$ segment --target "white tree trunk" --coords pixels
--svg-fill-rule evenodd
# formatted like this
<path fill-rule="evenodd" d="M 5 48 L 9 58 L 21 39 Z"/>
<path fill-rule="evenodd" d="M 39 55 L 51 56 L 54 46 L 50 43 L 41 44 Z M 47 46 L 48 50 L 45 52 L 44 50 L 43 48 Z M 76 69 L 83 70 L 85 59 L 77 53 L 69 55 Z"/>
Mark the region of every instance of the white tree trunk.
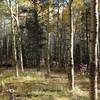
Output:
<path fill-rule="evenodd" d="M 91 27 L 90 42 L 90 99 L 93 100 L 97 100 L 98 99 L 97 90 L 97 73 L 98 65 L 97 67 L 98 63 L 97 51 L 98 41 L 98 31 L 99 27 L 98 12 L 98 0 L 91 0 Z"/>
<path fill-rule="evenodd" d="M 13 37 L 13 56 L 14 62 L 14 66 L 16 69 L 16 76 L 19 77 L 18 62 L 17 61 L 17 55 L 16 42 L 16 36 L 14 27 L 13 16 L 13 12 L 11 2 L 8 4 L 10 4 L 11 12 L 11 29 Z"/>
<path fill-rule="evenodd" d="M 72 4 L 73 0 L 70 0 L 69 7 L 69 25 L 70 23 L 69 28 L 70 31 L 69 36 L 69 41 L 70 39 L 69 44 L 70 42 L 69 46 L 69 50 L 68 63 L 69 70 L 68 71 L 69 85 L 70 87 L 69 88 L 73 90 L 74 88 L 74 64 L 73 51 L 73 42 L 74 38 L 73 29 L 73 22 L 72 9 Z"/>

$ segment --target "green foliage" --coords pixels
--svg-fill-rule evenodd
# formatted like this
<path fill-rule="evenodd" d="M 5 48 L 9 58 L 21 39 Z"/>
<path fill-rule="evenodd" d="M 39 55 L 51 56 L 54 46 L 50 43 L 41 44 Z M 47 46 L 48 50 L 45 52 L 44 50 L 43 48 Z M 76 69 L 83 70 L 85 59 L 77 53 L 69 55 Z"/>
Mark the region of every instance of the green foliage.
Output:
<path fill-rule="evenodd" d="M 5 3 L 1 2 L 0 5 L 0 17 L 4 16 L 8 16 L 9 14 L 9 9 Z"/>

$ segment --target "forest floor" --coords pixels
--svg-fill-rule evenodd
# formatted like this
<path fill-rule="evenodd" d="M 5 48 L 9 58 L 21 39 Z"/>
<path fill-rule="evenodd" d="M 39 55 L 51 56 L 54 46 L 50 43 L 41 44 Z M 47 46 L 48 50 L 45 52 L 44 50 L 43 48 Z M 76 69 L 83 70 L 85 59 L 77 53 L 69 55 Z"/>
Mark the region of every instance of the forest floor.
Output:
<path fill-rule="evenodd" d="M 76 74 L 75 77 L 75 90 L 71 91 L 68 88 L 68 81 L 67 74 L 65 73 L 58 73 L 52 72 L 51 76 L 48 78 L 44 71 L 39 72 L 35 71 L 32 69 L 26 69 L 24 73 L 21 73 L 19 78 L 16 78 L 14 70 L 10 69 L 12 70 L 8 69 L 10 70 L 1 70 L 0 73 L 0 100 L 9 100 L 9 94 L 8 90 L 11 89 L 15 90 L 14 91 L 14 95 L 16 98 L 16 100 L 89 100 L 89 80 L 88 76 L 84 75 Z M 100 89 L 100 82 L 98 85 L 99 91 Z M 98 93 L 99 95 L 99 99 L 97 100 L 100 100 L 100 91 Z"/>

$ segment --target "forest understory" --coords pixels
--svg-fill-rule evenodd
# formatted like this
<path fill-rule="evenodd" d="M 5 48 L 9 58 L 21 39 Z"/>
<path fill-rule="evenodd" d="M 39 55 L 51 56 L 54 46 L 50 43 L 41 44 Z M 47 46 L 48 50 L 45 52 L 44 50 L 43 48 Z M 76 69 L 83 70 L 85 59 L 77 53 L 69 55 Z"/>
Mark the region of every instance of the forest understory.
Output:
<path fill-rule="evenodd" d="M 81 75 L 79 72 L 75 73 L 75 81 L 76 87 L 75 85 L 75 90 L 72 91 L 68 89 L 68 84 L 67 73 L 60 72 L 56 72 L 56 71 L 51 73 L 50 77 L 47 77 L 45 70 L 40 70 L 42 71 L 37 72 L 37 70 L 33 69 L 25 69 L 25 72 L 20 74 L 20 77 L 18 78 L 17 79 L 15 75 L 15 71 L 14 69 L 10 69 L 8 70 L 2 69 L 0 73 L 0 100 L 9 100 L 9 99 L 11 95 L 14 96 L 15 100 L 89 100 L 89 80 L 88 75 L 84 74 L 85 75 Z M 97 100 L 100 100 L 100 80 L 98 83 L 98 89 L 99 99 Z M 10 94 L 9 90 L 12 90 L 12 94 Z"/>

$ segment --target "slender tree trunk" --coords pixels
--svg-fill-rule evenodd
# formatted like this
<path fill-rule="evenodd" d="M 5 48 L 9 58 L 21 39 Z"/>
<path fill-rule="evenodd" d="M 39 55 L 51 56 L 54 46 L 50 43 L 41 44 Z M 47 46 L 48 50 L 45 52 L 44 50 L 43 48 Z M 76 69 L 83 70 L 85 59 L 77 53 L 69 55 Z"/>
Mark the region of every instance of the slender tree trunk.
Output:
<path fill-rule="evenodd" d="M 70 42 L 69 47 L 69 53 L 68 60 L 69 58 L 68 62 L 68 66 L 69 68 L 68 72 L 69 84 L 69 88 L 73 90 L 74 88 L 74 64 L 73 51 L 73 39 L 74 41 L 73 35 L 74 37 L 73 30 L 73 22 L 72 9 L 71 5 L 72 5 L 73 0 L 70 0 L 69 7 L 69 25 L 70 23 L 69 28 L 70 32 L 69 37 L 69 44 Z"/>
<path fill-rule="evenodd" d="M 88 60 L 87 63 L 87 69 L 89 72 L 89 38 L 88 25 L 88 18 L 87 13 L 88 15 L 87 7 L 86 5 L 86 13 L 84 14 L 86 14 L 85 18 L 86 24 L 85 28 L 86 28 L 85 32 L 86 30 L 86 43 L 87 55 L 88 58 L 86 59 Z"/>
<path fill-rule="evenodd" d="M 14 62 L 14 66 L 16 69 L 16 76 L 19 77 L 18 62 L 17 61 L 17 55 L 16 42 L 16 36 L 14 27 L 13 16 L 13 12 L 11 2 L 12 1 L 8 0 L 10 1 L 9 5 L 10 3 L 11 13 L 11 29 L 13 37 L 13 56 Z"/>
<path fill-rule="evenodd" d="M 93 100 L 97 100 L 98 99 L 97 90 L 97 64 L 98 60 L 97 55 L 97 51 L 98 37 L 98 20 L 99 22 L 98 17 L 98 0 L 92 0 L 91 3 L 91 27 L 90 42 L 90 99 Z"/>
<path fill-rule="evenodd" d="M 61 65 L 61 42 L 60 44 L 61 40 L 61 36 L 59 35 L 61 35 L 59 31 L 59 19 L 60 21 L 59 14 L 59 0 L 57 0 L 58 5 L 57 3 L 58 8 L 57 15 L 57 50 L 58 56 L 57 54 L 58 64 L 59 64 L 58 66 L 60 69 Z"/>
<path fill-rule="evenodd" d="M 21 41 L 21 37 L 20 35 L 19 39 L 18 43 L 19 41 L 18 45 L 19 53 L 20 60 L 21 72 L 24 72 L 23 61 L 23 57 L 22 48 Z"/>
<path fill-rule="evenodd" d="M 18 1 L 16 1 L 16 12 L 17 16 L 16 17 L 17 29 L 17 33 L 19 36 L 18 45 L 19 53 L 20 61 L 21 71 L 24 72 L 23 63 L 23 59 L 22 50 L 21 41 L 22 43 L 21 38 L 21 36 L 19 26 L 19 20 L 18 13 L 19 15 L 18 6 Z"/>
<path fill-rule="evenodd" d="M 4 21 L 4 26 L 3 27 L 4 27 L 4 33 L 6 37 L 4 41 L 4 43 L 6 46 L 5 45 L 3 49 L 4 49 L 4 51 L 6 51 L 5 53 L 6 53 L 5 55 L 4 64 L 6 64 L 6 68 L 8 68 L 8 62 L 7 62 L 7 42 L 9 42 L 7 41 L 7 37 L 9 37 L 7 36 L 6 22 Z M 5 43 L 6 43 L 6 44 Z"/>
<path fill-rule="evenodd" d="M 84 35 L 82 33 L 82 26 L 80 21 L 80 37 L 81 35 L 80 40 L 80 63 L 83 63 L 83 41 Z"/>
<path fill-rule="evenodd" d="M 49 31 L 50 25 L 49 27 L 50 22 L 49 24 L 49 19 L 50 15 L 49 17 L 50 10 L 49 12 L 50 1 L 48 1 L 48 24 L 47 28 L 48 32 L 47 35 L 48 33 L 47 38 L 48 38 L 47 43 L 47 53 L 46 64 L 47 70 L 47 74 L 49 77 L 51 72 L 50 65 L 50 57 L 49 48 L 50 50 L 49 45 L 50 47 L 49 40 L 50 37 L 49 34 L 50 36 Z"/>
<path fill-rule="evenodd" d="M 21 71 L 24 72 L 23 61 L 22 49 L 22 46 L 20 44 L 20 57 L 21 67 Z"/>
<path fill-rule="evenodd" d="M 99 41 L 98 44 L 98 79 L 100 82 L 100 52 Z M 98 38 L 99 40 L 99 37 Z"/>

